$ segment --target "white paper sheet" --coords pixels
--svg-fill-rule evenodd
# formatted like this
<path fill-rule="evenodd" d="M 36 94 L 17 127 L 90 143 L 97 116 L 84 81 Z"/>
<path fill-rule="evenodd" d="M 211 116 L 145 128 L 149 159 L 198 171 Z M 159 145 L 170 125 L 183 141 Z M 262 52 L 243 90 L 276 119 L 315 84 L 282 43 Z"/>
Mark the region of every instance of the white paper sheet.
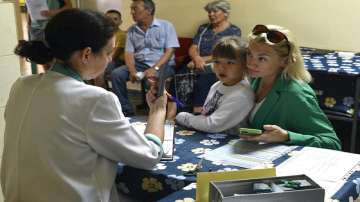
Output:
<path fill-rule="evenodd" d="M 277 167 L 277 173 L 286 175 L 305 174 L 312 178 L 317 178 L 323 180 L 334 182 L 341 180 L 360 162 L 360 155 L 356 154 L 349 153 L 331 150 L 310 147 L 306 147 L 290 158 L 278 166 Z"/>
<path fill-rule="evenodd" d="M 262 144 L 247 142 L 242 140 L 238 140 L 235 144 L 228 144 L 206 153 L 204 156 L 205 159 L 217 162 L 228 165 L 233 165 L 245 168 L 249 168 L 260 167 L 265 164 L 271 164 L 273 160 L 274 160 L 282 156 L 296 148 L 296 146 L 277 145 L 271 144 Z"/>
<path fill-rule="evenodd" d="M 305 147 L 305 148 L 298 152 L 293 156 L 278 166 L 276 168 L 277 172 L 277 176 L 285 176 L 290 175 L 305 174 L 311 178 L 326 190 L 326 198 L 330 198 L 344 183 L 349 175 L 357 165 L 360 161 L 360 155 L 332 150 L 309 147 Z"/>
<path fill-rule="evenodd" d="M 30 15 L 32 21 L 40 20 L 44 20 L 48 18 L 46 17 L 41 15 L 40 12 L 45 10 L 49 10 L 49 8 L 47 4 L 47 0 L 26 0 L 26 3 L 27 9 Z"/>

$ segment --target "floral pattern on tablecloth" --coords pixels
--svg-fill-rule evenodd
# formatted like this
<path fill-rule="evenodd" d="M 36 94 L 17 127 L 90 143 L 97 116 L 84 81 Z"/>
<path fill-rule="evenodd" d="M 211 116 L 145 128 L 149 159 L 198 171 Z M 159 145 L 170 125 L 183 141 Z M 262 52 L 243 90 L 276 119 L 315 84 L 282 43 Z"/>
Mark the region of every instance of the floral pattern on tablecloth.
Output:
<path fill-rule="evenodd" d="M 116 183 L 118 190 L 131 196 L 140 201 L 159 201 L 164 202 L 180 200 L 181 201 L 195 199 L 196 185 L 196 175 L 185 175 L 190 171 L 196 170 L 200 161 L 202 165 L 199 171 L 220 171 L 233 171 L 241 168 L 235 166 L 225 165 L 220 162 L 214 162 L 205 160 L 201 157 L 201 153 L 215 149 L 226 144 L 234 144 L 239 138 L 235 136 L 212 135 L 198 132 L 194 133 L 184 132 L 188 135 L 182 135 L 176 133 L 176 139 L 182 139 L 180 144 L 176 144 L 176 151 L 172 161 L 163 161 L 157 164 L 152 171 L 148 171 L 127 166 L 119 165 Z M 349 177 L 349 181 L 331 198 L 337 199 L 341 202 L 348 202 L 350 198 L 355 198 L 359 195 L 360 183 L 360 171 L 357 171 Z M 289 158 L 291 154 L 285 155 L 272 162 L 275 166 Z M 297 150 L 302 150 L 299 146 Z M 296 151 L 292 151 L 294 154 Z"/>

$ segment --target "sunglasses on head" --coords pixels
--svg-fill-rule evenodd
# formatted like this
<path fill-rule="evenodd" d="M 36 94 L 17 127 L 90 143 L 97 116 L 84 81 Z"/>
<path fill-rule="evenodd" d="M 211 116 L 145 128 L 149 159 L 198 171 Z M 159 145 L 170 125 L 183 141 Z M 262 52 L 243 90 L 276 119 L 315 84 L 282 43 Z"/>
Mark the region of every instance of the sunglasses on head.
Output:
<path fill-rule="evenodd" d="M 273 30 L 268 29 L 265 25 L 264 25 L 259 24 L 254 27 L 252 31 L 252 34 L 257 35 L 259 35 L 263 33 L 266 33 L 266 36 L 267 40 L 273 43 L 279 43 L 285 39 L 287 42 L 288 40 L 286 36 L 286 35 L 279 31 Z"/>

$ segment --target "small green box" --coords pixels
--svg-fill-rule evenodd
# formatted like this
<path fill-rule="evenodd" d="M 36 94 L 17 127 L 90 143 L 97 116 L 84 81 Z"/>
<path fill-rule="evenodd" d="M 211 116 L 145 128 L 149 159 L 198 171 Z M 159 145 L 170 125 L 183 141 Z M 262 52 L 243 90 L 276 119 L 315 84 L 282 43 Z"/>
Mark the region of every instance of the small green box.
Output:
<path fill-rule="evenodd" d="M 262 130 L 258 129 L 244 128 L 240 128 L 239 131 L 240 135 L 253 136 L 261 135 L 262 134 Z"/>

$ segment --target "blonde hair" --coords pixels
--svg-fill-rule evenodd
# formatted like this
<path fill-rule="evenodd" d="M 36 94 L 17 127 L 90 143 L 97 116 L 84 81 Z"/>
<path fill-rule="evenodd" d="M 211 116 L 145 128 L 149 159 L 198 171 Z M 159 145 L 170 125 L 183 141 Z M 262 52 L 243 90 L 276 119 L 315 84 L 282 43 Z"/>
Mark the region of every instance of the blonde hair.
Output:
<path fill-rule="evenodd" d="M 268 40 L 266 34 L 264 33 L 257 35 L 250 33 L 249 38 L 249 42 L 253 41 L 266 44 L 273 48 L 281 57 L 288 57 L 288 61 L 287 65 L 282 72 L 283 76 L 286 78 L 288 78 L 302 82 L 309 83 L 312 79 L 311 75 L 306 69 L 304 65 L 303 59 L 299 48 L 292 33 L 287 29 L 283 27 L 275 25 L 265 25 L 270 30 L 274 30 L 278 31 L 282 33 L 287 37 L 288 41 L 285 40 L 278 43 L 273 43 Z"/>

